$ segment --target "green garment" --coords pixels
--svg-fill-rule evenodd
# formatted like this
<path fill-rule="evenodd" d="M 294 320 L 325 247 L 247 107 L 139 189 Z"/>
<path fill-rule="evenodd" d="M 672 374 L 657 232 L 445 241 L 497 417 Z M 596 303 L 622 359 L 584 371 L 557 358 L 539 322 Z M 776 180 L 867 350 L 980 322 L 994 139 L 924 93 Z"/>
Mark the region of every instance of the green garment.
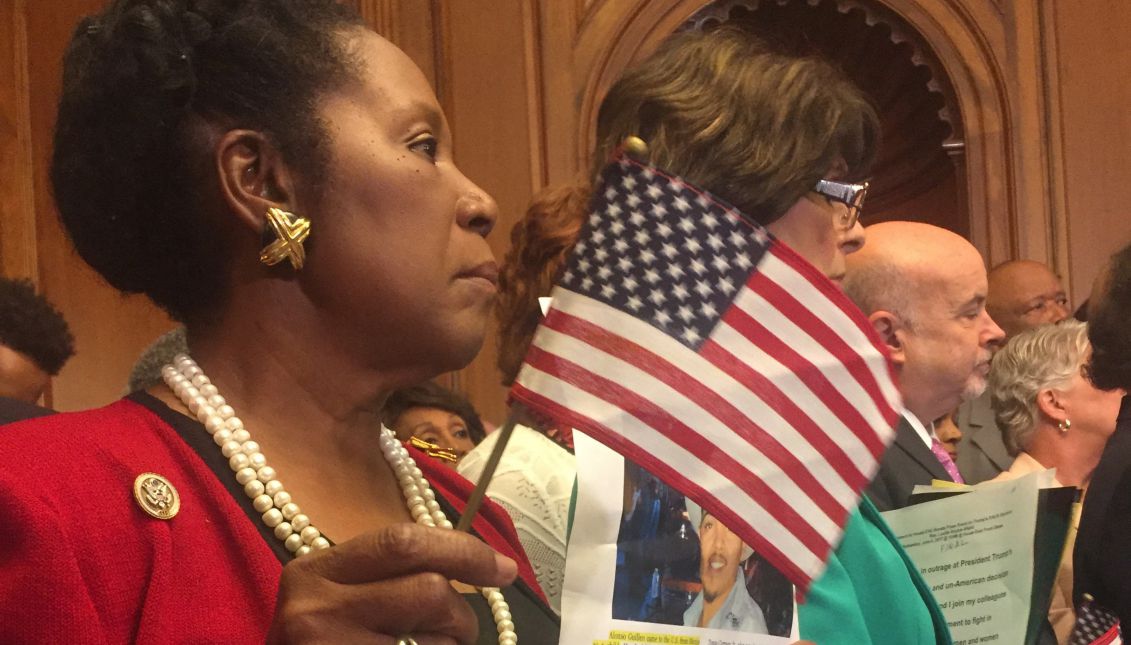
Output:
<path fill-rule="evenodd" d="M 946 622 L 928 586 L 872 503 L 865 497 L 857 510 L 850 515 L 842 541 L 830 558 L 826 571 L 811 587 L 804 603 L 799 606 L 800 638 L 822 645 L 952 645 Z"/>

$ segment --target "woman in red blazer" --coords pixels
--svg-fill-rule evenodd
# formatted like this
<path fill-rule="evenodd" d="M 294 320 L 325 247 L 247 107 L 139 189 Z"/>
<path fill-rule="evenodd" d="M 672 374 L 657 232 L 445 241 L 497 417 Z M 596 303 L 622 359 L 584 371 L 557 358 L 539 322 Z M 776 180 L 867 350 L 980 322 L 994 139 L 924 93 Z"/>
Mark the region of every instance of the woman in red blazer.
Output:
<path fill-rule="evenodd" d="M 0 430 L 0 514 L 9 521 L 0 558 L 0 619 L 4 642 L 247 642 L 263 640 L 398 643 L 557 642 L 557 628 L 504 513 L 488 505 L 469 536 L 449 530 L 469 492 L 466 481 L 405 449 L 380 425 L 380 412 L 387 392 L 464 366 L 480 348 L 496 290 L 496 265 L 485 239 L 497 217 L 495 201 L 455 168 L 447 123 L 426 79 L 407 57 L 332 0 L 117 0 L 79 25 L 67 52 L 51 176 L 62 221 L 82 258 L 123 293 L 142 292 L 187 326 L 191 356 L 180 356 L 163 370 L 164 383 L 104 408 L 16 424 Z"/>

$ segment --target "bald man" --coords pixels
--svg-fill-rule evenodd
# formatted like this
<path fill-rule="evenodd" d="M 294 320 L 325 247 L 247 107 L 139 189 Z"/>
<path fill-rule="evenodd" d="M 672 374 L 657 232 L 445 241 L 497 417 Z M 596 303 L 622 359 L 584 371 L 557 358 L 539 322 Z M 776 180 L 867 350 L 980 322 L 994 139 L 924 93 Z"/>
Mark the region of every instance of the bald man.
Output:
<path fill-rule="evenodd" d="M 1006 340 L 1019 333 L 1044 324 L 1060 322 L 1070 316 L 1069 303 L 1064 289 L 1057 275 L 1045 264 L 1028 260 L 1013 260 L 998 265 L 989 272 L 986 307 L 992 318 L 1005 332 Z M 1011 466 L 1013 459 L 1005 447 L 1001 432 L 996 424 L 988 393 L 961 404 L 954 418 L 962 436 L 958 444 L 956 462 L 960 472 L 967 483 L 977 483 L 992 479 Z"/>
<path fill-rule="evenodd" d="M 1007 339 L 1017 334 L 1044 324 L 1060 322 L 1071 315 L 1067 296 L 1058 276 L 1045 264 L 1028 260 L 1013 260 L 997 265 L 988 273 L 987 311 L 1005 333 Z"/>
<path fill-rule="evenodd" d="M 878 474 L 866 491 L 880 511 L 905 507 L 915 484 L 929 484 L 932 479 L 961 481 L 957 468 L 935 434 L 932 421 L 950 412 L 961 402 L 978 396 L 984 391 L 992 353 L 1005 335 L 986 312 L 987 276 L 982 257 L 967 240 L 945 229 L 916 222 L 885 222 L 866 229 L 867 243 L 861 251 L 849 256 L 844 289 L 865 314 L 889 350 L 896 368 L 904 408 L 893 445 L 885 452 Z"/>

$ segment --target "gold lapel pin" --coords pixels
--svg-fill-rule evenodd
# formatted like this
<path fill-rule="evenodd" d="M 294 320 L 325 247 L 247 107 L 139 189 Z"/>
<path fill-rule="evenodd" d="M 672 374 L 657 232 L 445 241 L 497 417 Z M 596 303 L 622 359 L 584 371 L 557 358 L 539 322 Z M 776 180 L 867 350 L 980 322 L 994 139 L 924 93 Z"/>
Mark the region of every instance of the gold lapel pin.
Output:
<path fill-rule="evenodd" d="M 165 477 L 155 473 L 143 473 L 135 479 L 133 490 L 135 501 L 146 513 L 155 518 L 163 520 L 170 520 L 178 513 L 180 506 L 179 496 L 175 488 Z"/>

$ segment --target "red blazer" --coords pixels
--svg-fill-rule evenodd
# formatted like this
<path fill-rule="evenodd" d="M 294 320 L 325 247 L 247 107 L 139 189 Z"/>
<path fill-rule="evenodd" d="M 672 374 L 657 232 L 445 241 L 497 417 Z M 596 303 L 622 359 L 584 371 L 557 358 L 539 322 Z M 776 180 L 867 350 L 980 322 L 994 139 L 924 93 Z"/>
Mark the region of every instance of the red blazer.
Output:
<path fill-rule="evenodd" d="M 143 406 L 125 399 L 98 410 L 46 417 L 0 427 L 0 640 L 6 643 L 263 642 L 273 613 L 281 564 L 250 519 L 206 465 L 172 428 Z M 499 506 L 485 504 L 474 526 L 489 544 L 520 562 L 520 575 L 531 588 L 541 593 L 509 519 Z M 134 479 L 143 472 L 156 472 L 172 482 L 181 499 L 179 514 L 169 522 L 151 518 L 136 505 L 132 494 Z M 418 454 L 416 459 L 438 494 L 461 508 L 472 486 L 453 472 Z"/>

